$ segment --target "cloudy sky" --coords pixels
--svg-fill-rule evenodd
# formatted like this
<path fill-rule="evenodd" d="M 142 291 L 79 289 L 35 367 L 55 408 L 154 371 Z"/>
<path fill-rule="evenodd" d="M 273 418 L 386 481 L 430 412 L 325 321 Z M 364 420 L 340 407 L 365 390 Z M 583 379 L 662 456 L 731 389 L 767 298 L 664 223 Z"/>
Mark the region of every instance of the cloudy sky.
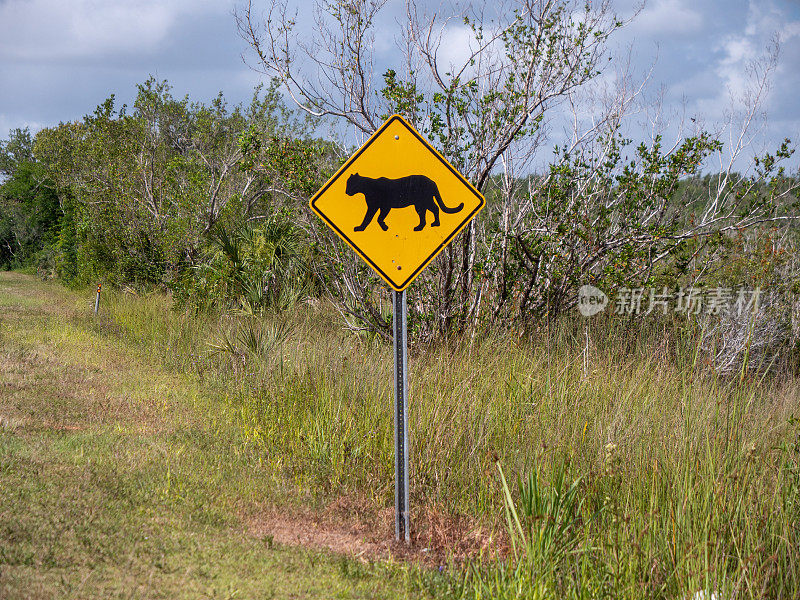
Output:
<path fill-rule="evenodd" d="M 137 85 L 151 74 L 172 84 L 176 95 L 189 94 L 192 99 L 209 100 L 220 90 L 233 102 L 246 101 L 260 77 L 243 63 L 241 56 L 248 48 L 238 35 L 232 13 L 237 2 L 230 0 L 0 0 L 0 137 L 5 137 L 9 128 L 28 126 L 35 129 L 82 117 L 113 92 L 123 102 L 131 102 Z M 771 147 L 786 136 L 800 140 L 800 0 L 650 0 L 636 19 L 615 38 L 615 52 L 633 47 L 633 69 L 641 75 L 654 66 L 647 86 L 654 98 L 659 91 L 668 110 L 712 123 L 721 120 L 730 104 L 730 94 L 740 92 L 746 84 L 745 65 L 762 53 L 774 35 L 781 38 L 780 62 L 764 107 L 768 120 L 758 143 Z M 379 26 L 388 33 L 383 40 L 394 38 L 392 23 L 404 13 L 404 0 L 389 0 Z M 390 43 L 379 43 L 375 47 L 377 67 L 390 66 L 397 52 Z M 635 0 L 618 0 L 613 7 L 622 15 L 630 15 Z M 439 0 L 424 0 L 425 4 L 439 7 Z"/>

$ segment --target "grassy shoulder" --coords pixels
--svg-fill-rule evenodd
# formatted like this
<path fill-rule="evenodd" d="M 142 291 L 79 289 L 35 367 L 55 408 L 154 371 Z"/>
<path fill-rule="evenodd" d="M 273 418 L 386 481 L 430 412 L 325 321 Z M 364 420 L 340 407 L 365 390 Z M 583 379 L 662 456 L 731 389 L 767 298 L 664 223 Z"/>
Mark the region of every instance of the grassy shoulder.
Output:
<path fill-rule="evenodd" d="M 701 362 L 691 322 L 654 322 L 639 327 L 612 317 L 571 323 L 567 318 L 527 339 L 498 335 L 410 349 L 410 401 L 412 533 L 417 550 L 473 558 L 450 594 L 470 598 L 692 598 L 702 591 L 706 597 L 793 598 L 800 596 L 800 427 L 800 386 L 797 381 L 753 377 L 719 378 Z M 165 296 L 109 293 L 105 301 L 104 331 L 148 350 L 176 373 L 192 374 L 234 407 L 236 435 L 274 480 L 271 489 L 288 491 L 279 501 L 330 507 L 343 498 L 363 499 L 362 512 L 379 536 L 390 537 L 393 488 L 392 449 L 391 348 L 380 340 L 344 330 L 334 310 L 320 302 L 302 303 L 283 313 L 202 315 L 173 309 Z M 489 560 L 498 547 L 512 560 Z M 504 469 L 510 485 L 503 487 L 497 465 Z"/>
<path fill-rule="evenodd" d="M 392 534 L 392 452 L 391 349 L 378 339 L 342 330 L 329 306 L 303 303 L 284 313 L 203 315 L 175 310 L 167 297 L 105 291 L 100 319 L 91 318 L 91 292 L 82 296 L 20 275 L 0 274 L 3 351 L 0 518 L 0 585 L 24 597 L 41 582 L 47 595 L 104 596 L 123 589 L 148 597 L 212 596 L 387 597 L 424 595 L 465 598 L 795 598 L 800 596 L 800 433 L 800 386 L 796 380 L 716 377 L 700 363 L 688 324 L 655 323 L 649 330 L 597 319 L 560 325 L 532 339 L 491 337 L 411 350 L 410 397 L 412 525 L 416 556 L 471 558 L 466 566 L 444 571 L 361 559 Z M 331 534 L 333 521 L 361 520 L 365 525 L 341 544 L 349 558 L 274 543 L 297 538 L 316 548 L 321 539 L 280 516 L 305 511 Z"/>
<path fill-rule="evenodd" d="M 86 297 L 17 273 L 0 273 L 0 598 L 285 598 L 376 598 L 417 597 L 408 569 L 383 562 L 360 561 L 317 549 L 280 545 L 271 535 L 253 536 L 240 516 L 257 502 L 267 502 L 279 493 L 259 457 L 242 438 L 230 405 L 206 395 L 194 376 L 163 370 L 160 359 L 92 327 Z"/>

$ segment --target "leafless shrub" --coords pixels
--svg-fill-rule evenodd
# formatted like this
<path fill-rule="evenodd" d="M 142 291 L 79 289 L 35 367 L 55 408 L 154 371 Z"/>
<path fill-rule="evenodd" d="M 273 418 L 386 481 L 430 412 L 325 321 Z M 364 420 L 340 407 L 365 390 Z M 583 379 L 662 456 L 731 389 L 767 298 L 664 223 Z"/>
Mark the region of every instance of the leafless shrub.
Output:
<path fill-rule="evenodd" d="M 791 346 L 797 340 L 797 327 L 793 325 L 793 314 L 797 313 L 798 303 L 783 294 L 761 292 L 756 303 L 750 307 L 734 307 L 717 315 L 706 314 L 703 319 L 704 330 L 701 346 L 715 372 L 723 376 L 740 376 L 773 372 L 785 367 Z"/>

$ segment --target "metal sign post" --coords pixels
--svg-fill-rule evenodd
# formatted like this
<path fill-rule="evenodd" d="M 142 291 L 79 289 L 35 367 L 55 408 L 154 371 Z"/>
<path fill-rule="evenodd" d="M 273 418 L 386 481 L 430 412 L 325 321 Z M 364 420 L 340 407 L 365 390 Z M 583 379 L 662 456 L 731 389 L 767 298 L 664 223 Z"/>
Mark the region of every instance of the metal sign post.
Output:
<path fill-rule="evenodd" d="M 410 544 L 408 416 L 407 397 L 407 318 L 405 289 L 475 216 L 486 205 L 483 195 L 400 115 L 393 115 L 346 162 L 310 200 L 310 208 L 334 230 L 339 237 L 356 251 L 393 289 L 395 373 L 395 417 L 396 539 Z"/>
<path fill-rule="evenodd" d="M 396 487 L 395 494 L 395 528 L 397 541 L 404 539 L 406 543 L 410 543 L 409 479 L 408 467 L 409 465 L 407 383 L 407 312 L 405 291 L 393 291 L 394 321 L 395 393 L 395 474 Z"/>

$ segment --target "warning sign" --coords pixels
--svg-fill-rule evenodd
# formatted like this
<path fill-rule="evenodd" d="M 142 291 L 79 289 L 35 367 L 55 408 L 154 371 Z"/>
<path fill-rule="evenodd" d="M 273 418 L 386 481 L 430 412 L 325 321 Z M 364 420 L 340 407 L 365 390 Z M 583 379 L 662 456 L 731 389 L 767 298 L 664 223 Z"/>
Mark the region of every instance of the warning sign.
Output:
<path fill-rule="evenodd" d="M 398 114 L 388 119 L 376 132 L 339 170 L 310 201 L 311 208 L 375 270 L 395 290 L 402 291 L 485 205 L 483 196 Z"/>

